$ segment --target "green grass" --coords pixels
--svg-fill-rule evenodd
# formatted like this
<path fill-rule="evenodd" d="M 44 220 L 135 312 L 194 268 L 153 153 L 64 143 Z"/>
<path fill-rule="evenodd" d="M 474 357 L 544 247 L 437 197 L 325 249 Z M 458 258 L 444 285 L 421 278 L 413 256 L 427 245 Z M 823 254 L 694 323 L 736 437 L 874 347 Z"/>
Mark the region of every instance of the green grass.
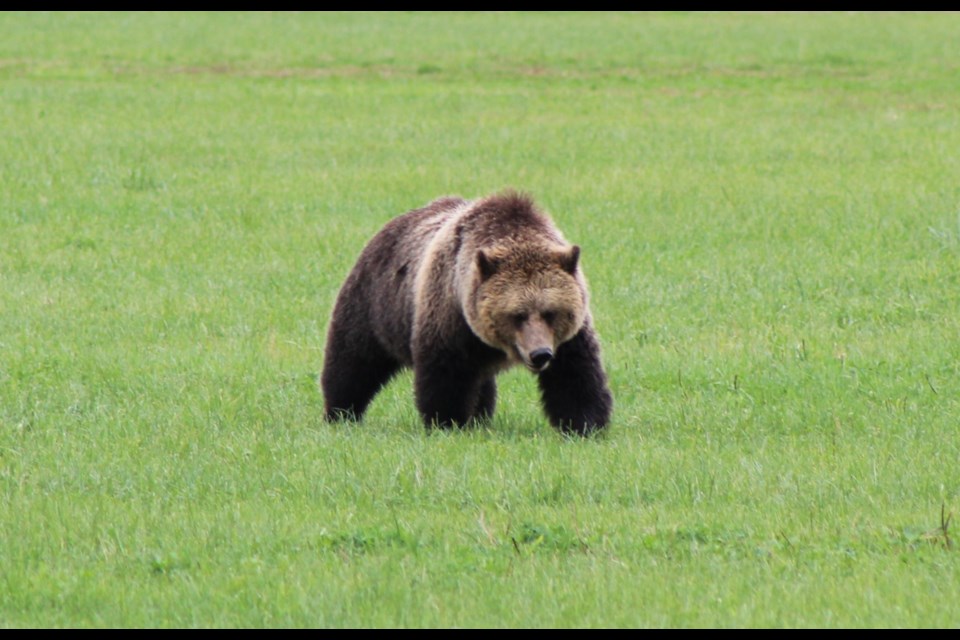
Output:
<path fill-rule="evenodd" d="M 960 15 L 915 13 L 751 14 L 141 14 L 1 13 L 0 41 L 0 627 L 344 627 L 348 626 L 953 627 L 960 625 L 960 535 L 949 517 L 960 511 L 960 87 Z M 502 376 L 499 412 L 489 428 L 463 433 L 425 433 L 414 408 L 409 374 L 389 385 L 360 425 L 325 425 L 316 382 L 332 300 L 364 243 L 390 218 L 446 193 L 474 197 L 509 186 L 530 191 L 580 246 L 616 403 L 615 419 L 606 436 L 583 441 L 558 437 L 538 410 L 534 380 L 521 370 Z"/>

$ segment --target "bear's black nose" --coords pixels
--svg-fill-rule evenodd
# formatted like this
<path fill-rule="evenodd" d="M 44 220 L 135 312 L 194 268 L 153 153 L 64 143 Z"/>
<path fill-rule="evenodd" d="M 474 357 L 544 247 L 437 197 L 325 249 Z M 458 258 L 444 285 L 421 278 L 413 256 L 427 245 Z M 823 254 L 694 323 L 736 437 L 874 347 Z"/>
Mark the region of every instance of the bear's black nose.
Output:
<path fill-rule="evenodd" d="M 530 353 L 530 359 L 533 366 L 539 370 L 542 370 L 553 358 L 553 351 L 549 348 L 541 348 L 535 350 Z"/>

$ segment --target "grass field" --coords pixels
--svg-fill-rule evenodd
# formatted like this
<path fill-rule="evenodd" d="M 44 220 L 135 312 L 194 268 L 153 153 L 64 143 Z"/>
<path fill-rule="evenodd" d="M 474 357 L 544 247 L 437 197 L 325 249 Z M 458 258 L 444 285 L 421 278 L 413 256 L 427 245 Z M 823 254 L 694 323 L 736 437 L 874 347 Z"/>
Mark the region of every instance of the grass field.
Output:
<path fill-rule="evenodd" d="M 749 14 L 296 14 L 0 13 L 0 627 L 546 627 L 960 627 L 960 535 L 950 519 L 960 508 L 960 14 Z M 510 186 L 531 192 L 582 252 L 617 409 L 604 437 L 571 441 L 554 433 L 539 410 L 533 377 L 519 370 L 501 377 L 498 414 L 488 429 L 427 434 L 415 411 L 409 374 L 399 377 L 378 397 L 362 425 L 326 425 L 316 384 L 333 297 L 364 243 L 390 218 L 446 193 L 477 197 Z"/>

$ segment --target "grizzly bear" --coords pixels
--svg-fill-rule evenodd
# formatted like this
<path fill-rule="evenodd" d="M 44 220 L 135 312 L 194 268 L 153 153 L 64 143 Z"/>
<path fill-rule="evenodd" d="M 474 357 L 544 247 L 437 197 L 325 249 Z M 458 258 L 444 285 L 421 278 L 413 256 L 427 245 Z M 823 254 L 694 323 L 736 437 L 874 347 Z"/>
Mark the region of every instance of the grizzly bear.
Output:
<path fill-rule="evenodd" d="M 580 268 L 580 247 L 568 244 L 547 215 L 538 209 L 529 196 L 511 191 L 472 201 L 456 197 L 442 198 L 390 221 L 365 247 L 337 297 L 329 329 L 321 380 L 328 420 L 360 419 L 375 395 L 401 367 L 413 367 L 416 405 L 427 426 L 463 426 L 472 419 L 487 419 L 493 414 L 496 401 L 496 373 L 519 363 L 537 375 L 544 409 L 552 425 L 563 433 L 588 434 L 604 428 L 610 419 L 613 403 L 589 309 L 586 283 Z"/>

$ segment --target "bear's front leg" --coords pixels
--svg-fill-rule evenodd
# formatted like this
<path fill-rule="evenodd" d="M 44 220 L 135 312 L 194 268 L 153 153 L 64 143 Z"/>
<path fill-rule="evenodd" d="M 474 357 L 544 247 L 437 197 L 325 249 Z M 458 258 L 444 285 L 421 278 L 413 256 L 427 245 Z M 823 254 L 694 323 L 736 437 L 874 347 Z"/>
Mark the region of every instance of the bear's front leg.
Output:
<path fill-rule="evenodd" d="M 569 341 L 561 345 L 547 368 L 538 375 L 543 406 L 551 424 L 563 433 L 587 435 L 607 427 L 612 412 L 613 402 L 601 361 L 599 342 L 591 326 L 585 324 L 580 332 Z"/>
<path fill-rule="evenodd" d="M 497 395 L 496 379 L 492 376 L 480 382 L 477 407 L 474 413 L 477 419 L 485 421 L 491 419 L 495 411 Z"/>
<path fill-rule="evenodd" d="M 427 426 L 437 426 L 445 428 L 464 426 L 475 416 L 478 408 L 487 408 L 492 411 L 489 389 L 486 389 L 487 397 L 481 403 L 481 393 L 482 381 L 478 373 L 470 367 L 463 365 L 456 356 L 437 351 L 415 359 L 414 370 L 414 384 L 417 408 Z"/>

